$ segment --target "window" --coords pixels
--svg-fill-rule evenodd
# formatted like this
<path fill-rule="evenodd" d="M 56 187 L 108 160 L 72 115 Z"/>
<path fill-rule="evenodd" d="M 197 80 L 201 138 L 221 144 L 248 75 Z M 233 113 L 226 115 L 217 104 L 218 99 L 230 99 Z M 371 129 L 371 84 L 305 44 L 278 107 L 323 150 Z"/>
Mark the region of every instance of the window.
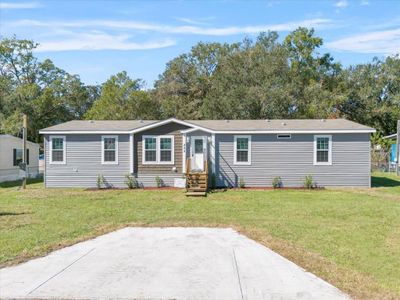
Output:
<path fill-rule="evenodd" d="M 118 136 L 102 136 L 102 164 L 118 164 Z"/>
<path fill-rule="evenodd" d="M 144 140 L 144 161 L 147 162 L 157 162 L 157 141 L 155 137 L 145 137 Z"/>
<path fill-rule="evenodd" d="M 64 164 L 66 163 L 66 159 L 65 155 L 66 149 L 65 136 L 51 136 L 50 139 L 50 150 L 51 148 L 50 155 L 50 164 Z"/>
<path fill-rule="evenodd" d="M 23 150 L 21 149 L 13 149 L 13 166 L 19 166 L 20 162 L 21 164 L 23 160 Z"/>
<path fill-rule="evenodd" d="M 143 136 L 143 141 L 142 148 L 143 146 L 142 160 L 143 164 L 174 164 L 174 136 Z"/>
<path fill-rule="evenodd" d="M 277 139 L 291 139 L 291 134 L 277 134 Z"/>
<path fill-rule="evenodd" d="M 234 164 L 241 165 L 239 164 L 246 165 L 250 165 L 251 163 L 251 136 L 235 136 L 234 139 Z"/>
<path fill-rule="evenodd" d="M 172 158 L 172 139 L 170 138 L 160 138 L 160 162 L 171 162 Z"/>
<path fill-rule="evenodd" d="M 13 166 L 19 166 L 20 162 L 21 164 L 23 160 L 22 153 L 23 155 L 23 150 L 21 149 L 13 149 Z M 26 164 L 29 165 L 29 149 L 26 149 Z"/>
<path fill-rule="evenodd" d="M 317 165 L 331 165 L 332 163 L 332 137 L 329 135 L 317 135 L 319 136 L 314 136 L 314 164 Z"/>

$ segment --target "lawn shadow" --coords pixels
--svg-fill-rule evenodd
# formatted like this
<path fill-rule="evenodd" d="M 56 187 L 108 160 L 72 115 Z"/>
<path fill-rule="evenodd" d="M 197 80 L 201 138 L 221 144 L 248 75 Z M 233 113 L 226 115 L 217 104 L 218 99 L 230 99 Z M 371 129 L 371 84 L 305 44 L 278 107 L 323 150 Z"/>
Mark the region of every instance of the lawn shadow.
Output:
<path fill-rule="evenodd" d="M 371 179 L 371 183 L 372 187 L 395 187 L 400 186 L 400 178 L 396 180 L 396 179 L 385 177 L 372 176 Z"/>
<path fill-rule="evenodd" d="M 16 212 L 1 212 L 0 210 L 0 217 L 5 216 L 15 216 L 27 214 L 29 213 L 23 212 L 18 213 Z"/>
<path fill-rule="evenodd" d="M 4 188 L 21 187 L 22 185 L 22 180 L 15 180 L 17 181 L 13 181 L 1 182 L 0 184 L 0 188 Z M 37 178 L 28 178 L 27 181 L 27 185 L 39 183 L 43 182 L 43 178 L 41 177 Z"/>

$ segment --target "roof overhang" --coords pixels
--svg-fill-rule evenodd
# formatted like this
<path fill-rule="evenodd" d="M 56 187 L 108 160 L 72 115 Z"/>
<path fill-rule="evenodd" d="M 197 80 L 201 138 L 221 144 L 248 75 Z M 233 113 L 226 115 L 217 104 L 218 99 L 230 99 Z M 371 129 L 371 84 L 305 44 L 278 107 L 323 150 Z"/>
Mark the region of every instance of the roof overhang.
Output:
<path fill-rule="evenodd" d="M 371 128 L 367 129 L 360 129 L 328 130 L 289 130 L 291 129 L 283 130 L 214 130 L 204 127 L 185 121 L 180 120 L 175 118 L 171 118 L 164 120 L 147 125 L 131 130 L 123 130 L 125 131 L 117 130 L 106 130 L 108 131 L 100 130 L 40 130 L 39 133 L 42 134 L 132 134 L 140 132 L 154 128 L 171 123 L 175 123 L 190 127 L 189 129 L 181 130 L 180 133 L 188 133 L 193 132 L 198 130 L 213 134 L 321 134 L 354 133 L 374 133 L 377 131 Z"/>

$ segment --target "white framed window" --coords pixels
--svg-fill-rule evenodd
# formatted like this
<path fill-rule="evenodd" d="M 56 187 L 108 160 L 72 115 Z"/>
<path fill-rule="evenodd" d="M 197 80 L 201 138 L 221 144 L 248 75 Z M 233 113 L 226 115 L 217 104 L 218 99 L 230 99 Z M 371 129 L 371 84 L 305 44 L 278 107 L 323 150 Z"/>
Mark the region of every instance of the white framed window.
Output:
<path fill-rule="evenodd" d="M 118 164 L 118 136 L 114 135 L 106 135 L 102 136 L 102 164 Z"/>
<path fill-rule="evenodd" d="M 332 136 L 330 135 L 314 135 L 314 165 L 332 165 Z"/>
<path fill-rule="evenodd" d="M 291 139 L 291 134 L 277 134 L 277 139 Z"/>
<path fill-rule="evenodd" d="M 173 163 L 173 150 L 172 145 L 173 141 L 173 137 L 160 137 L 159 140 L 159 163 Z"/>
<path fill-rule="evenodd" d="M 50 136 L 50 146 L 49 144 L 50 152 L 50 164 L 66 164 L 66 137 L 64 136 Z"/>
<path fill-rule="evenodd" d="M 164 135 L 160 136 L 143 136 L 142 143 L 142 164 L 174 164 L 174 136 L 170 135 Z"/>
<path fill-rule="evenodd" d="M 157 163 L 157 138 L 153 136 L 144 136 L 143 139 L 143 163 Z"/>
<path fill-rule="evenodd" d="M 234 164 L 237 165 L 251 165 L 251 136 L 249 135 L 235 135 L 234 138 Z"/>

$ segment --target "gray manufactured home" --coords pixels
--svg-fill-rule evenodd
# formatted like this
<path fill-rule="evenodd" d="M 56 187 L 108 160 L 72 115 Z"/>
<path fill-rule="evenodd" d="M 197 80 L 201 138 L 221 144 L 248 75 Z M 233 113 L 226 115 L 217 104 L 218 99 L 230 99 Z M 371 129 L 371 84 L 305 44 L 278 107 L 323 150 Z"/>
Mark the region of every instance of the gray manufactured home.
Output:
<path fill-rule="evenodd" d="M 248 187 L 270 187 L 274 178 L 279 176 L 284 187 L 302 187 L 305 176 L 312 175 L 318 186 L 337 186 L 370 187 L 370 135 L 375 129 L 344 119 L 302 120 L 208 120 L 184 121 L 172 118 L 160 121 L 71 121 L 44 129 L 39 132 L 44 135 L 45 153 L 45 187 L 95 187 L 97 176 L 102 175 L 109 186 L 116 187 L 125 187 L 125 177 L 128 173 L 135 177 L 142 187 L 156 187 L 156 178 L 160 179 L 165 186 L 174 186 L 188 173 L 202 172 L 207 168 L 217 187 L 238 187 L 240 180 Z"/>

